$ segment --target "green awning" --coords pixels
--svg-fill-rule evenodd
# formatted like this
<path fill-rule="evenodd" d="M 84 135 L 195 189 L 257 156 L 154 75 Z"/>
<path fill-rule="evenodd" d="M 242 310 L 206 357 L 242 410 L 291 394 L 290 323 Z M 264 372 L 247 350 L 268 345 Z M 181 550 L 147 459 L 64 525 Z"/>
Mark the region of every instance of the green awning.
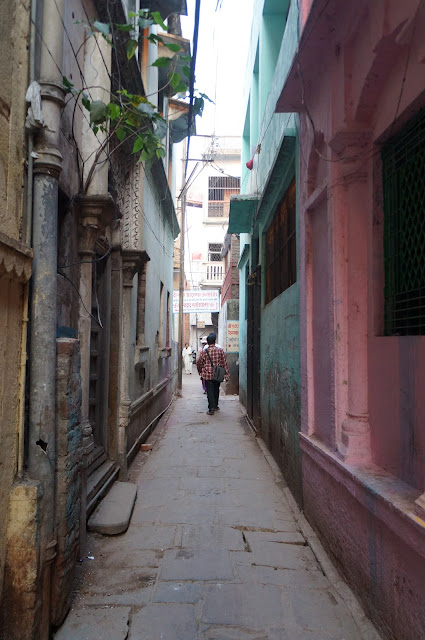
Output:
<path fill-rule="evenodd" d="M 229 234 L 238 233 L 250 233 L 253 219 L 258 207 L 260 197 L 251 195 L 237 195 L 232 197 L 231 195 L 228 232 Z"/>

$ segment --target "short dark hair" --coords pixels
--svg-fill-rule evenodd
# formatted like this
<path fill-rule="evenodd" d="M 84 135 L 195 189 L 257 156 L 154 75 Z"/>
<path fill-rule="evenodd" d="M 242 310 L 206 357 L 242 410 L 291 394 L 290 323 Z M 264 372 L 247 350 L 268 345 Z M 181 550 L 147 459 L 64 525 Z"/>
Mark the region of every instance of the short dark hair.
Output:
<path fill-rule="evenodd" d="M 212 332 L 207 337 L 207 342 L 210 346 L 210 344 L 214 344 L 216 341 L 216 334 Z"/>

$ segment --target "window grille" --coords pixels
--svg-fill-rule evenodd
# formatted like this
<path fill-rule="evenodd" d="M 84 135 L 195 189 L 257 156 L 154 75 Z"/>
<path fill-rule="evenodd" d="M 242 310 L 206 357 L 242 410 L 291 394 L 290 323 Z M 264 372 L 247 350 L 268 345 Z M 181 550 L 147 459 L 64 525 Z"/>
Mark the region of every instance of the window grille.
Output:
<path fill-rule="evenodd" d="M 231 195 L 238 194 L 240 190 L 240 178 L 227 176 L 210 176 L 208 184 L 208 217 L 229 217 L 230 197 Z"/>
<path fill-rule="evenodd" d="M 266 304 L 295 283 L 296 278 L 296 184 L 294 178 L 277 208 L 273 220 L 266 234 Z"/>
<path fill-rule="evenodd" d="M 405 127 L 384 146 L 382 152 L 384 211 L 385 316 L 385 335 L 425 335 L 425 109 L 422 109 Z"/>
<path fill-rule="evenodd" d="M 209 262 L 219 262 L 223 259 L 221 257 L 221 253 L 223 246 L 223 245 L 219 243 L 209 243 L 208 248 L 209 258 Z"/>

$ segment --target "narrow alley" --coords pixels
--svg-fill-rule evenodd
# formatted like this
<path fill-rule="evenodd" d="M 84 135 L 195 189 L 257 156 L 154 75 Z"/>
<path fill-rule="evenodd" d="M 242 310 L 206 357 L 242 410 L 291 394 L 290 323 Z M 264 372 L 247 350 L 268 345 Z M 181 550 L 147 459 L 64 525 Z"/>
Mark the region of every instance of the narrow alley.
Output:
<path fill-rule="evenodd" d="M 139 453 L 130 470 L 129 481 L 137 484 L 138 493 L 129 528 L 125 534 L 109 537 L 91 534 L 88 539 L 87 555 L 79 567 L 78 586 L 71 611 L 54 640 L 308 640 L 378 640 L 378 635 L 337 573 L 295 504 L 276 465 L 262 442 L 256 440 L 245 419 L 237 396 L 220 395 L 220 411 L 213 416 L 206 415 L 207 402 L 194 366 L 192 375 L 183 375 L 183 398 L 176 399 L 151 436 L 152 450 Z"/>

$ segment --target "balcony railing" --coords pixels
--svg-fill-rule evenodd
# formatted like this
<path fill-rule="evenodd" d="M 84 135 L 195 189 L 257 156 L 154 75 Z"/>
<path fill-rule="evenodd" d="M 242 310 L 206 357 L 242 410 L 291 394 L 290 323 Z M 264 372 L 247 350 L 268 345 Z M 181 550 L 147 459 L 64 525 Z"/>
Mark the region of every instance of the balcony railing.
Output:
<path fill-rule="evenodd" d="M 226 201 L 208 201 L 208 217 L 229 217 L 230 202 Z"/>
<path fill-rule="evenodd" d="M 210 283 L 212 282 L 217 283 L 222 283 L 223 279 L 223 264 L 219 263 L 211 263 L 206 265 L 206 281 Z"/>

